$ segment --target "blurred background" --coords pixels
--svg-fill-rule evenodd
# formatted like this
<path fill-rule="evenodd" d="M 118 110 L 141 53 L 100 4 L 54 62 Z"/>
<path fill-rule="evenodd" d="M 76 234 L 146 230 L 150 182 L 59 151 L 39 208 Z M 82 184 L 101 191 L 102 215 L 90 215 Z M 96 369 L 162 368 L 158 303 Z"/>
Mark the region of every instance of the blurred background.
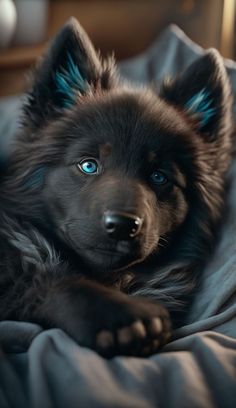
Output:
<path fill-rule="evenodd" d="M 117 59 L 122 60 L 141 53 L 156 40 L 163 29 L 171 23 L 177 24 L 191 39 L 205 48 L 216 46 L 224 57 L 235 59 L 236 55 L 236 49 L 235 36 L 236 32 L 235 25 L 236 0 L 73 0 L 0 0 L 0 96 L 14 95 L 20 93 L 24 90 L 26 73 L 43 51 L 48 41 L 71 15 L 77 17 L 88 33 L 96 47 L 105 55 L 114 51 Z"/>

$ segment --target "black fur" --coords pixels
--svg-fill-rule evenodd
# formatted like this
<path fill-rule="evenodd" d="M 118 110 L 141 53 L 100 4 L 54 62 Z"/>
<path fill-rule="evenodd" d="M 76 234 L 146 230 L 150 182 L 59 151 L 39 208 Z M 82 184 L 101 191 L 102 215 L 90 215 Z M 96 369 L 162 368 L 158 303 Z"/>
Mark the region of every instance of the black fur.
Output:
<path fill-rule="evenodd" d="M 47 53 L 38 64 L 23 115 L 21 129 L 15 140 L 8 165 L 1 174 L 0 195 L 0 237 L 1 241 L 0 276 L 0 319 L 26 320 L 39 323 L 46 327 L 61 327 L 81 344 L 95 349 L 107 356 L 118 354 L 143 355 L 155 352 L 169 337 L 170 328 L 169 311 L 173 326 L 180 324 L 195 288 L 199 285 L 202 268 L 213 249 L 217 230 L 222 216 L 225 190 L 225 174 L 230 164 L 232 145 L 232 127 L 230 87 L 222 60 L 216 50 L 210 50 L 195 62 L 178 78 L 163 85 L 159 96 L 150 88 L 133 88 L 128 84 L 119 82 L 113 59 L 101 60 L 87 36 L 76 20 L 71 19 L 54 40 Z M 81 171 L 82 160 L 89 157 L 97 161 L 99 174 L 87 175 Z M 104 225 L 107 214 L 115 215 L 123 222 L 111 233 L 113 225 Z M 139 223 L 135 234 L 127 233 L 127 218 L 133 229 Z M 122 328 L 128 328 L 128 337 L 122 342 Z M 157 184 L 156 177 L 164 177 L 164 182 Z M 156 322 L 162 322 L 158 332 Z"/>

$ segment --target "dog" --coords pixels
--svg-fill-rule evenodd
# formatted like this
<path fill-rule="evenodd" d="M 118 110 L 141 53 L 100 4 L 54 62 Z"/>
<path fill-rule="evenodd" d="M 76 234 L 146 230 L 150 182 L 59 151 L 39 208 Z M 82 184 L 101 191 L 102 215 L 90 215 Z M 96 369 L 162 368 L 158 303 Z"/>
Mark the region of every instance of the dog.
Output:
<path fill-rule="evenodd" d="M 154 87 L 134 86 L 119 79 L 114 58 L 102 59 L 96 51 L 86 33 L 74 17 L 60 31 L 36 66 L 31 86 L 22 113 L 21 127 L 14 140 L 8 162 L 1 171 L 0 194 L 0 239 L 1 243 L 0 268 L 0 319 L 35 322 L 46 328 L 59 327 L 81 345 L 92 349 L 108 358 L 119 355 L 148 356 L 160 350 L 171 338 L 172 329 L 182 324 L 195 292 L 200 286 L 202 269 L 213 250 L 224 208 L 225 178 L 232 156 L 232 100 L 229 82 L 222 58 L 216 50 L 211 49 L 196 60 L 179 77 L 164 81 L 158 93 Z"/>

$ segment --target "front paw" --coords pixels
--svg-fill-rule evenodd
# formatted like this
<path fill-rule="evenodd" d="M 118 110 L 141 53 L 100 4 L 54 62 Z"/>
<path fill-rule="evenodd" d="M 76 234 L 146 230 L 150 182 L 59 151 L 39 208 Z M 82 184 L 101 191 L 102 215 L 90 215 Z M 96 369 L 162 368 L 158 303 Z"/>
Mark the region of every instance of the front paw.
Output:
<path fill-rule="evenodd" d="M 64 279 L 54 290 L 49 292 L 44 303 L 37 312 L 37 316 L 41 316 L 46 325 L 52 327 L 60 327 L 72 337 L 79 344 L 93 349 L 102 355 L 109 358 L 116 355 L 147 356 L 152 354 L 159 350 L 170 338 L 171 334 L 171 327 L 169 315 L 166 309 L 159 304 L 144 298 L 132 297 L 118 291 L 90 281 L 78 279 Z"/>
<path fill-rule="evenodd" d="M 157 352 L 171 337 L 171 326 L 168 312 L 161 306 L 153 302 L 142 299 L 137 299 L 129 298 L 121 305 L 111 305 L 113 312 L 112 316 L 104 311 L 104 316 L 96 333 L 94 333 L 93 348 L 105 357 L 112 357 L 116 355 L 145 356 L 151 355 Z"/>

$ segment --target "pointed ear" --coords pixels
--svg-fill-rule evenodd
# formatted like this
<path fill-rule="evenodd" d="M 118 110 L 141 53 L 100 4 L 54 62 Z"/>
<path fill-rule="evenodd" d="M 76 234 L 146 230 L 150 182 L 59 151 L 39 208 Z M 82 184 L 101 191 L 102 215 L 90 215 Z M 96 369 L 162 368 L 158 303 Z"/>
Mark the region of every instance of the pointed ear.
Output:
<path fill-rule="evenodd" d="M 232 121 L 231 114 L 232 104 L 230 88 L 229 82 L 223 60 L 218 51 L 214 49 L 210 49 L 201 57 L 195 61 L 187 68 L 185 72 L 174 81 L 165 83 L 161 90 L 160 96 L 168 102 L 184 113 L 197 131 L 210 141 L 215 140 L 222 132 L 230 128 Z"/>
<path fill-rule="evenodd" d="M 71 18 L 56 36 L 50 45 L 44 57 L 40 60 L 33 76 L 32 87 L 28 95 L 28 99 L 25 108 L 25 124 L 36 127 L 42 124 L 44 120 L 60 115 L 63 109 L 67 109 L 76 104 L 83 95 L 101 88 L 108 89 L 111 85 L 115 77 L 115 66 L 113 58 L 101 61 L 86 33 L 75 18 Z"/>

